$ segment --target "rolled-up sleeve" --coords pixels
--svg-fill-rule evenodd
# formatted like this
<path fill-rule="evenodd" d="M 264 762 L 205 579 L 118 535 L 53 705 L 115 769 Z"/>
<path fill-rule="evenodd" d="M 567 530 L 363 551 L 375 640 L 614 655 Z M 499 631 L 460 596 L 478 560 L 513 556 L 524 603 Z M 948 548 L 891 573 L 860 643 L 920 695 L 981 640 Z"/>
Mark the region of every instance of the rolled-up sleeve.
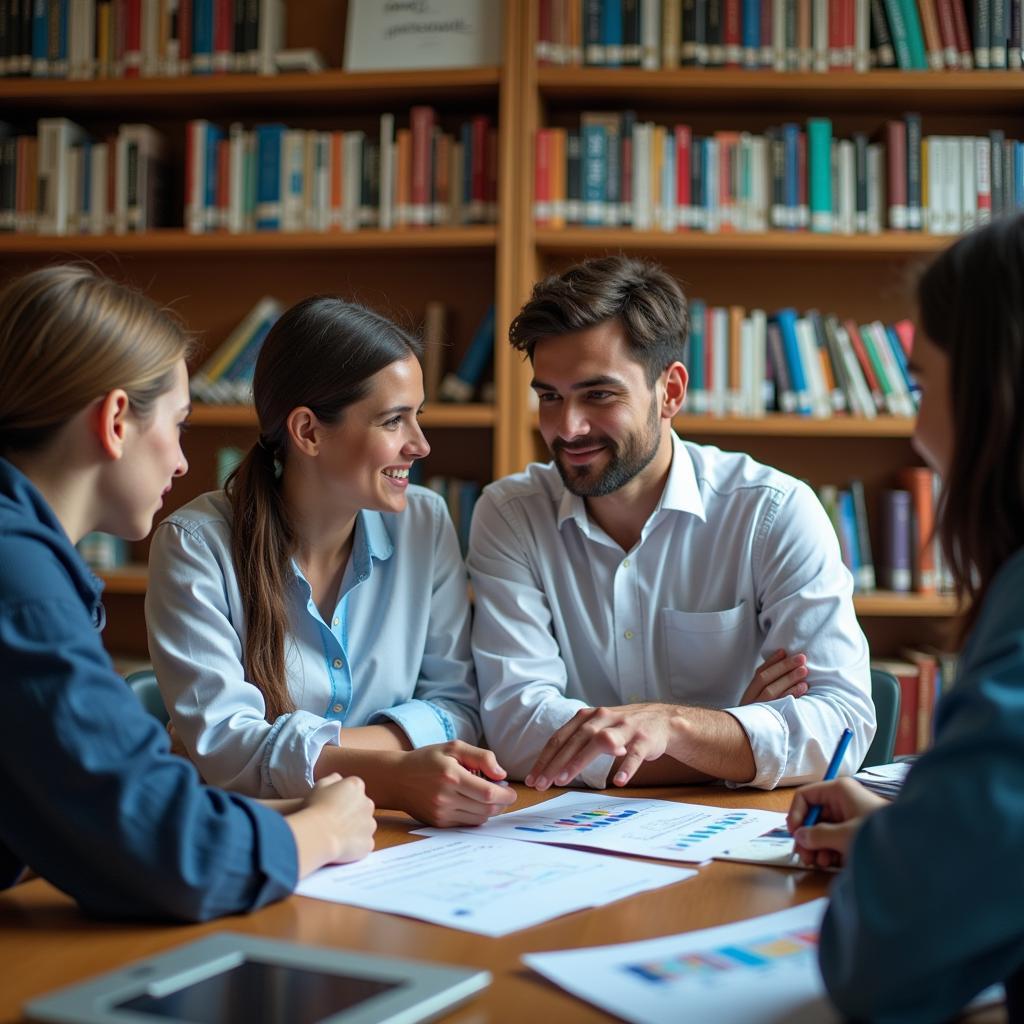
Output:
<path fill-rule="evenodd" d="M 315 765 L 325 745 L 339 743 L 340 725 L 302 709 L 280 717 L 272 724 L 265 719 L 266 707 L 261 690 L 247 679 L 243 663 L 242 630 L 232 621 L 227 589 L 234 570 L 221 564 L 226 552 L 212 550 L 202 536 L 172 521 L 159 526 L 151 544 L 146 609 L 150 653 L 164 700 L 179 737 L 207 782 L 255 797 L 296 797 L 312 789 Z"/>
<path fill-rule="evenodd" d="M 431 546 L 432 574 L 422 659 L 412 699 L 381 710 L 371 721 L 390 720 L 401 726 L 414 748 L 458 738 L 475 745 L 481 738 L 479 699 L 470 643 L 470 611 L 466 571 L 453 525 L 443 502 L 435 499 L 431 504 L 433 516 Z M 397 607 L 389 610 L 392 615 L 407 614 L 407 609 Z M 408 600 L 413 603 L 418 598 L 410 594 Z"/>
<path fill-rule="evenodd" d="M 857 621 L 852 602 L 852 577 L 842 562 L 835 533 L 822 506 L 811 490 L 801 483 L 771 506 L 755 539 L 753 553 L 759 620 L 764 637 L 762 650 L 806 653 L 809 689 L 805 695 L 727 709 L 745 730 L 755 758 L 756 776 L 748 785 L 764 788 L 798 784 L 822 778 L 843 728 L 851 728 L 854 735 L 841 771 L 845 774 L 857 771 L 875 733 L 875 715 L 870 689 L 869 655 L 866 639 Z"/>
<path fill-rule="evenodd" d="M 191 765 L 170 753 L 166 733 L 142 707 L 112 669 L 82 605 L 69 599 L 6 606 L 0 615 L 0 647 L 4 660 L 5 713 L 0 718 L 0 836 L 13 855 L 76 899 L 88 911 L 102 916 L 157 917 L 195 921 L 251 909 L 289 894 L 297 879 L 296 846 L 283 817 L 243 797 L 202 785 Z"/>
<path fill-rule="evenodd" d="M 474 592 L 473 650 L 481 696 L 481 712 L 485 734 L 501 765 L 515 779 L 524 779 L 550 736 L 588 704 L 566 696 L 567 672 L 552 630 L 552 613 L 543 589 L 518 538 L 527 535 L 525 524 L 514 522 L 519 510 L 510 503 L 499 506 L 486 489 L 476 506 L 472 524 L 468 564 Z M 596 758 L 578 777 L 589 786 L 604 789 L 613 760 L 610 755 Z"/>

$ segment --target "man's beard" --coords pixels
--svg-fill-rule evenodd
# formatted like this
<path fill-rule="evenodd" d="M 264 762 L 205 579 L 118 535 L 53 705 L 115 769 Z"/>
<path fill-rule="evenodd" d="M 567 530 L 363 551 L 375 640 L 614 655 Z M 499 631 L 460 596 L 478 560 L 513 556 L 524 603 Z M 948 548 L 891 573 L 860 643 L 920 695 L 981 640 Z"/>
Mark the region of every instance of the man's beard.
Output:
<path fill-rule="evenodd" d="M 660 443 L 658 410 L 656 401 L 652 400 L 646 427 L 629 435 L 618 444 L 605 437 L 590 436 L 583 442 L 568 443 L 557 439 L 551 445 L 556 467 L 567 489 L 577 497 L 602 497 L 617 491 L 641 472 L 654 459 Z M 597 473 L 589 466 L 564 465 L 559 455 L 562 451 L 585 450 L 602 444 L 609 453 L 609 460 L 603 471 Z"/>

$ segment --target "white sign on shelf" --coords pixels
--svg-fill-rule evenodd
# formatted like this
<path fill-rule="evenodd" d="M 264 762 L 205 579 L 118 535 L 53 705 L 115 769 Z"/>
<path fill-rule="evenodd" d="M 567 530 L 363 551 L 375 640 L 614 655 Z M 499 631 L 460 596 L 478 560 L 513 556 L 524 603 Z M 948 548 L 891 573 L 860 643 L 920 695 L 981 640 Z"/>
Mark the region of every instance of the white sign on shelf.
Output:
<path fill-rule="evenodd" d="M 503 0 L 349 0 L 344 65 L 347 71 L 364 71 L 496 66 L 500 63 L 500 47 Z"/>

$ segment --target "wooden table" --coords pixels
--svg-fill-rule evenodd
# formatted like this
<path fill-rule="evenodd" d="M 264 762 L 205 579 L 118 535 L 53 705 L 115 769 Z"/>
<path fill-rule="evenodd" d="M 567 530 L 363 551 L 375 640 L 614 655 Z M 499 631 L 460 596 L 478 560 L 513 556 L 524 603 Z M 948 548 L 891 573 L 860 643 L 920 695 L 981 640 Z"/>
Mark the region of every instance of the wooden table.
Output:
<path fill-rule="evenodd" d="M 296 896 L 252 914 L 194 926 L 160 926 L 98 922 L 85 919 L 70 900 L 43 881 L 33 881 L 0 894 L 0 1024 L 19 1022 L 22 1003 L 51 989 L 220 930 L 229 930 L 374 953 L 488 968 L 495 978 L 487 991 L 447 1018 L 456 1024 L 499 1022 L 607 1021 L 611 1018 L 538 977 L 519 963 L 523 953 L 655 938 L 772 912 L 825 895 L 829 877 L 819 872 L 786 870 L 715 861 L 701 869 L 695 878 L 603 907 L 573 914 L 500 938 L 489 938 L 397 916 Z M 716 786 L 629 790 L 629 795 L 785 811 L 793 791 L 728 790 Z M 405 815 L 381 813 L 378 848 L 416 840 L 407 834 L 413 823 Z M 543 796 L 519 786 L 519 807 L 538 802 Z"/>

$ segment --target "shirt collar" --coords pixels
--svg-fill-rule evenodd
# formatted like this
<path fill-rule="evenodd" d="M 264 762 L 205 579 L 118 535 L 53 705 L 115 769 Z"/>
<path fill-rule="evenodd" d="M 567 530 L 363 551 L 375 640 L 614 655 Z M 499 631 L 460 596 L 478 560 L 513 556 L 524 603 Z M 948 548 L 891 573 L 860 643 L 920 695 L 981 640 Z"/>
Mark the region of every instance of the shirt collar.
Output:
<path fill-rule="evenodd" d="M 357 514 L 354 527 L 351 557 L 351 574 L 358 582 L 366 579 L 372 571 L 372 560 L 383 561 L 388 559 L 394 554 L 394 545 L 384 517 L 380 512 L 363 509 Z M 292 567 L 297 579 L 308 585 L 304 575 L 293 556 Z"/>
<path fill-rule="evenodd" d="M 662 510 L 676 511 L 691 514 L 706 522 L 706 512 L 697 481 L 692 459 L 684 443 L 673 431 L 671 435 L 672 457 L 668 478 L 657 506 L 648 521 L 648 526 Z M 591 536 L 591 528 L 584 499 L 574 494 L 563 485 L 563 492 L 558 506 L 557 525 L 560 530 L 565 521 L 572 519 L 586 536 Z"/>
<path fill-rule="evenodd" d="M 10 511 L 19 517 L 19 528 L 25 528 L 26 516 L 33 524 L 32 532 L 48 543 L 61 560 L 83 600 L 91 609 L 94 620 L 99 623 L 102 618 L 100 599 L 104 584 L 92 571 L 71 542 L 58 518 L 34 483 L 11 462 L 0 457 L 0 514 Z"/>

